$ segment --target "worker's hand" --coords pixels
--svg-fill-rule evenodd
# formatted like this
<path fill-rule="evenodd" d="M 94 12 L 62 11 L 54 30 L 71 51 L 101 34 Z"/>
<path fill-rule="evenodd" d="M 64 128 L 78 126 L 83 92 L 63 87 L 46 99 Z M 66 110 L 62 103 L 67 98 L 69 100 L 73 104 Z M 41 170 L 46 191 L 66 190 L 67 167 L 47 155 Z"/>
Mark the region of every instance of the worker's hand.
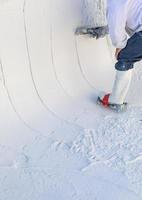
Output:
<path fill-rule="evenodd" d="M 122 49 L 120 48 L 116 48 L 115 54 L 115 58 L 118 59 L 118 56 L 120 52 Z"/>

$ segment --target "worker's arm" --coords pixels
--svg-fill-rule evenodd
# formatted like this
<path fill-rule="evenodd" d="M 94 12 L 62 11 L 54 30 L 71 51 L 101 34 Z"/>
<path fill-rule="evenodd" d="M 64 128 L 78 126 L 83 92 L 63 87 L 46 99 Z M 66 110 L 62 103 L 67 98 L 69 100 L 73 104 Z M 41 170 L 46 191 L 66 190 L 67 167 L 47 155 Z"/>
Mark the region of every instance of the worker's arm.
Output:
<path fill-rule="evenodd" d="M 127 43 L 127 34 L 125 29 L 126 25 L 127 15 L 127 9 L 124 0 L 108 0 L 107 14 L 107 18 L 108 22 L 109 32 L 113 45 L 117 48 L 121 49 L 125 47 Z"/>

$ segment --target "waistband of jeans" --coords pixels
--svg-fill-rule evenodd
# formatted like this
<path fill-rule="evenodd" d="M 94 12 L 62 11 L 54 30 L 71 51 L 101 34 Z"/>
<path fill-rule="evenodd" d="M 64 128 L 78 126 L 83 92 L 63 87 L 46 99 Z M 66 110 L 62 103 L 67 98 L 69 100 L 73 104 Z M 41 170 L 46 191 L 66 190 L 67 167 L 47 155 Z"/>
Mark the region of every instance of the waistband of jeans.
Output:
<path fill-rule="evenodd" d="M 135 33 L 142 37 L 142 30 L 137 32 Z"/>

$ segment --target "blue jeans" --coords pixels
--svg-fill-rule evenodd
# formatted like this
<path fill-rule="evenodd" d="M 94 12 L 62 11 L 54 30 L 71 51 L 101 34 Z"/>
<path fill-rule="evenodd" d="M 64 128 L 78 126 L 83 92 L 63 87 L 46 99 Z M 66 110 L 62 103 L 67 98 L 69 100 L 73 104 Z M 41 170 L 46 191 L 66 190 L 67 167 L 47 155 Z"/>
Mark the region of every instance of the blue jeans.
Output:
<path fill-rule="evenodd" d="M 142 60 L 142 31 L 135 33 L 130 39 L 129 37 L 127 44 L 125 48 L 121 50 L 118 56 L 118 61 L 115 65 L 116 70 L 122 71 L 126 71 L 133 68 L 134 67 L 134 63 L 138 62 L 138 61 Z"/>

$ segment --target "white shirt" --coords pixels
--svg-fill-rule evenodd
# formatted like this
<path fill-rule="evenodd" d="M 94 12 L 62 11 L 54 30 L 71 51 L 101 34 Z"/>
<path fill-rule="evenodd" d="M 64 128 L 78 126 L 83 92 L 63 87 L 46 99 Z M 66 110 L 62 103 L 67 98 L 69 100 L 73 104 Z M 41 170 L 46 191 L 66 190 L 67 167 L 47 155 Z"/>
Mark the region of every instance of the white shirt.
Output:
<path fill-rule="evenodd" d="M 131 36 L 135 33 L 142 30 L 142 0 L 107 0 L 107 17 L 109 29 L 110 36 L 112 41 L 113 45 L 118 48 L 123 48 L 126 46 L 128 38 L 128 35 Z"/>

